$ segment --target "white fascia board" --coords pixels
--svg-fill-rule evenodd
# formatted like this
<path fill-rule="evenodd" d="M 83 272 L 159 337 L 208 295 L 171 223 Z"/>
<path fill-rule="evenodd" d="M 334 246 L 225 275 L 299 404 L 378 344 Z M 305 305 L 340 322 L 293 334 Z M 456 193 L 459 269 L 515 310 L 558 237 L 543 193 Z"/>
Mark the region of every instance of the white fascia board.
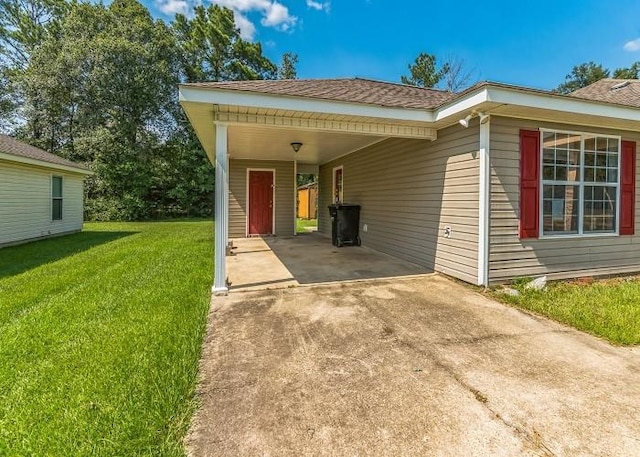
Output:
<path fill-rule="evenodd" d="M 17 156 L 0 152 L 0 160 L 2 160 L 28 165 L 38 166 L 39 167 L 64 171 L 72 173 L 87 175 L 93 175 L 94 173 L 92 171 L 74 167 L 44 161 L 20 156 Z"/>
<path fill-rule="evenodd" d="M 474 109 L 485 102 L 553 111 L 565 112 L 575 114 L 636 121 L 640 121 L 640 109 L 585 100 L 564 96 L 559 96 L 548 94 L 543 94 L 521 90 L 487 86 L 443 106 L 434 113 L 434 121 L 439 121 L 451 116 L 456 116 Z"/>
<path fill-rule="evenodd" d="M 293 111 L 302 111 L 316 113 L 351 116 L 358 116 L 406 121 L 433 122 L 433 112 L 426 109 L 415 109 L 386 107 L 355 103 L 325 100 L 250 92 L 244 91 L 179 86 L 179 101 L 211 104 L 245 106 L 249 107 Z"/>
<path fill-rule="evenodd" d="M 559 96 L 540 94 L 501 88 L 495 88 L 489 87 L 487 90 L 487 101 L 498 103 L 557 111 L 570 112 L 570 113 L 637 121 L 640 121 L 640 110 L 636 108 L 602 103 L 574 98 L 566 96 L 563 97 Z"/>
<path fill-rule="evenodd" d="M 488 101 L 488 94 L 486 88 L 481 88 L 477 92 L 473 92 L 463 97 L 445 105 L 438 109 L 434 114 L 434 121 L 440 121 L 450 116 L 454 116 L 466 112 L 487 101 Z"/>

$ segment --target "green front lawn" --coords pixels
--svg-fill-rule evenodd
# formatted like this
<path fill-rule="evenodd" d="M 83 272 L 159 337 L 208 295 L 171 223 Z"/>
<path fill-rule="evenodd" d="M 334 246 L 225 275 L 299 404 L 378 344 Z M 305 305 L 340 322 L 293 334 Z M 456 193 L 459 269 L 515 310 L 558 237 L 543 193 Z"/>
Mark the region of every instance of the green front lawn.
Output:
<path fill-rule="evenodd" d="M 523 287 L 526 281 L 519 282 L 513 287 L 522 294 L 516 297 L 503 294 L 499 289 L 492 292 L 493 296 L 503 301 L 534 312 L 539 313 L 583 331 L 602 337 L 615 344 L 628 345 L 640 345 L 640 280 L 636 278 L 615 278 L 590 282 L 582 281 L 550 283 L 544 291 L 527 290 Z"/>
<path fill-rule="evenodd" d="M 0 455 L 102 455 L 117 456 L 150 455 L 184 455 L 182 441 L 194 408 L 194 392 L 199 358 L 209 304 L 212 269 L 212 221 L 146 223 L 89 223 L 82 233 L 0 250 Z"/>

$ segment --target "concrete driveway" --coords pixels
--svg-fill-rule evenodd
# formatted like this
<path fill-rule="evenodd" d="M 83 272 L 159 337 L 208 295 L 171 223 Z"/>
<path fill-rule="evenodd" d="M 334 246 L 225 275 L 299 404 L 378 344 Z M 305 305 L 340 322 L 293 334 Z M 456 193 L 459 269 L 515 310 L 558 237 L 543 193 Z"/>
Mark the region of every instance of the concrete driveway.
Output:
<path fill-rule="evenodd" d="M 617 348 L 595 338 L 499 304 L 439 275 L 415 279 L 389 280 L 241 293 L 214 299 L 201 370 L 200 406 L 186 442 L 190 456 L 234 455 L 288 455 L 561 456 L 640 456 L 640 350 Z"/>

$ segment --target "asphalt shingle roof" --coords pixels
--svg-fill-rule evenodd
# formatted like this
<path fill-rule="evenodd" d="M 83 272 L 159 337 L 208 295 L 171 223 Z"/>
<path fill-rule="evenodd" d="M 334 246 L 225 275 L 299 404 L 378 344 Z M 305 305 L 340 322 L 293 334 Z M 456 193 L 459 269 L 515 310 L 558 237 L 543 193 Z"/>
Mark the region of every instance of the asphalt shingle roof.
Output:
<path fill-rule="evenodd" d="M 0 134 L 0 152 L 15 156 L 37 160 L 53 164 L 76 168 L 80 170 L 88 171 L 88 169 L 84 166 L 80 164 L 63 158 L 17 140 L 9 136 Z"/>
<path fill-rule="evenodd" d="M 191 83 L 184 86 L 263 93 L 278 95 L 302 97 L 367 104 L 388 107 L 423 109 L 433 108 L 453 98 L 453 94 L 442 90 L 426 88 L 359 78 L 350 78 L 346 79 L 309 79 L 287 80 L 261 80 Z"/>
<path fill-rule="evenodd" d="M 640 108 L 640 80 L 634 79 L 620 79 L 604 78 L 590 85 L 570 93 L 569 96 L 583 99 L 610 103 Z"/>

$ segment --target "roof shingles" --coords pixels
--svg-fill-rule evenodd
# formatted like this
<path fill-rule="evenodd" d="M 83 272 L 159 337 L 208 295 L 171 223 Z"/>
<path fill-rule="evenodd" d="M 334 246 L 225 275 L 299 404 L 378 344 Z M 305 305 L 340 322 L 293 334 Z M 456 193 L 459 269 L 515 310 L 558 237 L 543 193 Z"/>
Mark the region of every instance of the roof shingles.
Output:
<path fill-rule="evenodd" d="M 440 90 L 358 78 L 347 79 L 309 79 L 287 80 L 261 80 L 191 83 L 184 86 L 215 89 L 243 91 L 286 96 L 301 97 L 366 104 L 389 107 L 416 109 L 428 109 L 433 108 L 453 98 L 453 94 Z"/>
<path fill-rule="evenodd" d="M 640 80 L 634 79 L 621 79 L 605 78 L 583 88 L 576 90 L 568 95 L 572 97 L 634 107 L 640 108 Z"/>
<path fill-rule="evenodd" d="M 0 134 L 0 152 L 19 157 L 45 162 L 52 164 L 75 168 L 84 171 L 88 171 L 87 168 L 80 164 L 63 158 L 17 140 L 9 136 Z"/>

